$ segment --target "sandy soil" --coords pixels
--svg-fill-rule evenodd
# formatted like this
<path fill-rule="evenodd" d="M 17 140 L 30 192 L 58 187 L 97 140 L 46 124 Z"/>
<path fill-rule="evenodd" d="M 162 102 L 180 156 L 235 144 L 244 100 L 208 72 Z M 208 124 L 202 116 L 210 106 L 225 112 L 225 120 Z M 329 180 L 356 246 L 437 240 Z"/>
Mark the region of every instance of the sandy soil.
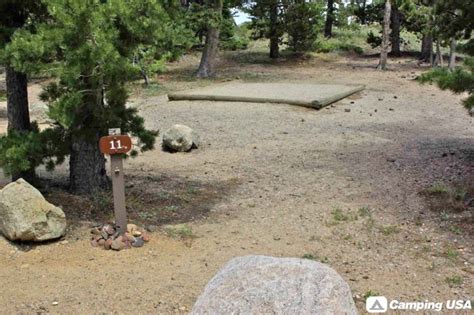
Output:
<path fill-rule="evenodd" d="M 202 137 L 202 146 L 188 154 L 168 154 L 158 149 L 126 162 L 126 168 L 134 188 L 152 192 L 169 182 L 179 181 L 184 188 L 188 183 L 197 196 L 214 188 L 208 199 L 191 205 L 208 205 L 209 213 L 188 224 L 193 235 L 185 240 L 169 236 L 160 229 L 154 233 L 152 241 L 141 249 L 113 252 L 91 248 L 88 241 L 88 221 L 73 221 L 65 241 L 38 246 L 25 245 L 15 246 L 0 238 L 0 277 L 4 290 L 0 302 L 4 313 L 119 313 L 186 313 L 209 280 L 226 261 L 235 256 L 251 254 L 315 258 L 329 264 L 349 283 L 359 308 L 364 309 L 363 295 L 370 292 L 404 300 L 424 300 L 471 299 L 474 292 L 472 210 L 435 212 L 423 192 L 435 183 L 445 183 L 449 188 L 460 184 L 469 191 L 473 185 L 473 120 L 460 105 L 460 97 L 428 85 L 422 86 L 411 80 L 423 70 L 414 60 L 402 59 L 392 65 L 393 71 L 381 72 L 374 70 L 376 59 L 320 57 L 309 60 L 250 63 L 235 53 L 229 55 L 221 67 L 222 81 L 232 80 L 349 84 L 366 84 L 366 90 L 320 111 L 288 105 L 220 102 L 167 102 L 165 95 L 149 96 L 144 92 L 135 96 L 134 104 L 139 107 L 149 127 L 164 130 L 176 122 L 192 126 Z M 175 90 L 213 83 L 185 79 L 197 62 L 191 57 L 174 67 L 172 72 L 159 78 L 167 90 Z"/>

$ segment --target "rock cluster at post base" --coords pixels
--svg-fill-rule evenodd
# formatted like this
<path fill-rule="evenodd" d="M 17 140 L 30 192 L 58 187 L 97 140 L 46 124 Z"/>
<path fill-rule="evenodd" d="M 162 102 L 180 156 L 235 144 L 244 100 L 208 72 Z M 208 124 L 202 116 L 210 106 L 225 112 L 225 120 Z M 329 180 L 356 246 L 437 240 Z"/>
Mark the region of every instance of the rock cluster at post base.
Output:
<path fill-rule="evenodd" d="M 291 258 L 279 258 L 263 256 L 245 256 L 232 259 L 212 278 L 195 304 L 191 313 L 195 315 L 214 314 L 310 314 L 329 315 L 358 314 L 348 285 L 339 275 L 336 271 L 321 263 L 305 259 Z"/>
<path fill-rule="evenodd" d="M 164 132 L 163 137 L 163 149 L 172 152 L 187 152 L 194 148 L 197 148 L 199 144 L 199 138 L 195 131 L 189 127 L 184 125 L 176 124 Z"/>
<path fill-rule="evenodd" d="M 134 247 L 142 247 L 144 243 L 150 240 L 149 234 L 145 232 L 145 230 L 138 227 L 134 224 L 127 224 L 127 232 L 123 235 L 119 234 L 116 228 L 113 224 L 105 224 L 93 228 L 91 231 L 91 245 L 94 247 L 102 247 L 107 250 L 111 249 L 114 250 L 119 251 L 123 249 L 128 249 Z"/>
<path fill-rule="evenodd" d="M 0 191 L 0 232 L 7 238 L 12 241 L 34 241 L 36 242 L 56 239 L 64 235 L 66 231 L 66 218 L 64 212 L 59 208 L 47 202 L 39 191 L 23 179 L 20 179 L 15 182 L 9 184 Z"/>

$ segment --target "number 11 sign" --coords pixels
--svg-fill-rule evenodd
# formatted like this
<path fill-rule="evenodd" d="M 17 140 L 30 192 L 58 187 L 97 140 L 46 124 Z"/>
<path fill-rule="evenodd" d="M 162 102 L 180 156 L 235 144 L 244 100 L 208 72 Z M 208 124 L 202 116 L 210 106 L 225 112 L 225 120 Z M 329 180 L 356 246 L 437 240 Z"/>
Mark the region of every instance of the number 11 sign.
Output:
<path fill-rule="evenodd" d="M 111 165 L 111 174 L 113 187 L 114 207 L 116 222 L 116 228 L 122 236 L 126 232 L 127 224 L 127 219 L 125 201 L 125 193 L 123 167 L 123 159 L 122 155 L 128 153 L 132 148 L 132 142 L 130 137 L 126 135 L 121 135 L 120 129 L 109 129 L 109 136 L 102 137 L 99 142 L 99 146 L 102 153 L 105 154 L 110 155 Z"/>

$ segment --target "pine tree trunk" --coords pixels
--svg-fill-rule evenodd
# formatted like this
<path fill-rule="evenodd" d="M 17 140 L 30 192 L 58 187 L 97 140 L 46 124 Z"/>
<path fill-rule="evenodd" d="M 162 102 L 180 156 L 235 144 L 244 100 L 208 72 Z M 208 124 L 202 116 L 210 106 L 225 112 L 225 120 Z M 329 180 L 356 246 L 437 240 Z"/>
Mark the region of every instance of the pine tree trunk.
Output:
<path fill-rule="evenodd" d="M 384 18 L 383 27 L 382 42 L 381 47 L 380 60 L 378 65 L 377 68 L 382 70 L 386 70 L 387 68 L 387 58 L 389 49 L 390 41 L 390 24 L 391 8 L 391 4 L 390 0 L 386 0 L 385 5 Z"/>
<path fill-rule="evenodd" d="M 456 47 L 456 40 L 454 37 L 451 39 L 450 48 L 450 53 L 448 67 L 451 70 L 455 68 L 456 56 L 456 51 L 455 53 Z"/>
<path fill-rule="evenodd" d="M 270 41 L 270 58 L 275 59 L 279 58 L 279 43 L 280 37 L 279 39 L 278 24 L 278 1 L 274 0 L 273 0 L 271 4 L 270 11 L 270 37 L 269 35 Z"/>
<path fill-rule="evenodd" d="M 363 0 L 362 5 L 362 9 L 363 11 L 361 19 L 361 24 L 364 25 L 366 24 L 366 2 L 368 1 L 364 0 Z"/>
<path fill-rule="evenodd" d="M 6 70 L 7 105 L 8 128 L 8 132 L 13 132 L 25 133 L 31 131 L 31 126 L 28 102 L 27 79 L 27 75 L 23 73 L 15 71 L 13 68 L 7 65 Z M 11 174 L 12 180 L 15 181 L 20 178 L 22 178 L 31 183 L 34 183 L 36 179 L 34 168 L 21 172 Z"/>
<path fill-rule="evenodd" d="M 27 76 L 23 73 L 15 71 L 12 67 L 6 65 L 6 77 L 7 97 L 8 131 L 27 132 L 31 130 L 28 102 L 27 81 Z"/>
<path fill-rule="evenodd" d="M 433 67 L 444 67 L 444 60 L 442 54 L 440 44 L 440 42 L 439 37 L 436 41 L 436 54 L 435 59 L 433 63 Z"/>
<path fill-rule="evenodd" d="M 421 48 L 421 53 L 420 60 L 427 62 L 430 61 L 430 57 L 432 53 L 433 47 L 433 43 L 432 36 L 428 35 L 423 35 L 422 39 Z"/>
<path fill-rule="evenodd" d="M 70 158 L 70 188 L 73 193 L 80 194 L 92 194 L 98 191 L 105 189 L 110 185 L 106 174 L 105 163 L 106 161 L 103 154 L 99 150 L 99 137 L 98 133 L 94 139 L 85 139 L 81 137 L 76 137 L 72 139 L 71 153 Z"/>
<path fill-rule="evenodd" d="M 401 55 L 400 42 L 400 34 L 401 14 L 397 6 L 392 7 L 391 16 L 391 31 L 392 29 L 391 36 L 391 53 L 393 56 L 397 56 L 397 57 Z"/>
<path fill-rule="evenodd" d="M 211 77 L 215 75 L 215 66 L 219 43 L 219 32 L 220 34 L 219 26 L 210 26 L 207 30 L 205 46 L 201 57 L 201 61 L 196 75 L 199 78 L 207 78 Z M 214 4 L 214 8 L 220 17 L 222 16 L 223 0 L 215 0 Z"/>
<path fill-rule="evenodd" d="M 327 0 L 327 12 L 326 16 L 325 27 L 324 35 L 327 39 L 328 38 L 332 37 L 332 29 L 334 21 L 334 0 Z"/>

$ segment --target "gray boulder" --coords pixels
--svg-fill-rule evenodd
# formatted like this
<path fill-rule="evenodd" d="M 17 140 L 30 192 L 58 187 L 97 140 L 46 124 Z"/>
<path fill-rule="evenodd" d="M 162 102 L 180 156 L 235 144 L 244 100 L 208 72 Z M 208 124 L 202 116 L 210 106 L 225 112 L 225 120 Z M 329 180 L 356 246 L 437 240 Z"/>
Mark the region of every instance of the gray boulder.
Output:
<path fill-rule="evenodd" d="M 199 140 L 197 135 L 194 130 L 189 127 L 184 125 L 176 124 L 164 132 L 163 137 L 163 147 L 168 150 L 172 152 L 185 152 L 189 151 L 193 148 L 197 148 Z"/>
<path fill-rule="evenodd" d="M 44 241 L 58 238 L 64 235 L 66 230 L 66 218 L 64 212 L 59 208 L 47 202 L 40 192 L 24 180 L 20 179 L 15 182 L 9 184 L 0 191 L 0 232 L 7 238 L 12 241 Z"/>
<path fill-rule="evenodd" d="M 196 315 L 211 314 L 318 314 L 358 314 L 348 285 L 334 270 L 321 263 L 305 259 L 291 258 L 279 258 L 264 256 L 245 256 L 232 259 L 209 282 L 195 304 L 191 313 Z"/>

